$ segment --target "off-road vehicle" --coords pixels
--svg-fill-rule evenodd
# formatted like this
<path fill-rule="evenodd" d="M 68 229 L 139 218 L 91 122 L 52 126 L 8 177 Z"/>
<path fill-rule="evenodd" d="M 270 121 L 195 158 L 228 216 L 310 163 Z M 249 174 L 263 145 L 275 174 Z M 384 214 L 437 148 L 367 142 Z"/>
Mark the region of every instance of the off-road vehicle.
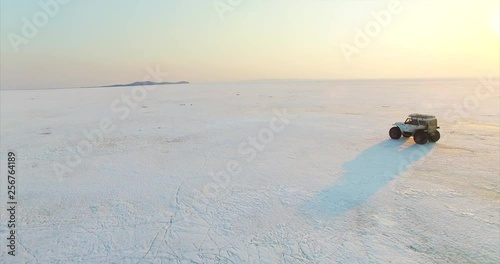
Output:
<path fill-rule="evenodd" d="M 412 114 L 408 116 L 405 122 L 396 122 L 393 127 L 389 130 L 389 134 L 392 139 L 398 139 L 402 136 L 407 137 L 413 136 L 414 140 L 417 144 L 424 144 L 429 141 L 433 142 L 437 142 L 440 138 L 440 134 L 438 130 L 440 127 L 437 126 L 437 121 L 436 117 L 431 115 L 416 114 Z"/>

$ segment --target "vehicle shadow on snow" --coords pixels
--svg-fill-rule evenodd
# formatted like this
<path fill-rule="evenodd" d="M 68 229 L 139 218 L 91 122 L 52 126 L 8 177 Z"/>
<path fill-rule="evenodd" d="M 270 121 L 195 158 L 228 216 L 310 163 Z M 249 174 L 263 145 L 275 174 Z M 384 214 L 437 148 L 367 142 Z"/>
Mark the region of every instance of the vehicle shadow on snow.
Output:
<path fill-rule="evenodd" d="M 354 160 L 346 162 L 343 166 L 345 173 L 331 186 L 321 191 L 311 200 L 306 202 L 305 207 L 305 213 L 324 218 L 334 217 L 345 213 L 359 205 L 364 203 L 377 192 L 386 186 L 388 183 L 406 170 L 408 166 L 425 156 L 434 148 L 435 143 L 428 143 L 424 145 L 415 144 L 409 147 L 403 147 L 403 144 L 409 139 L 403 138 L 399 140 L 388 139 L 367 149 L 357 156 Z"/>

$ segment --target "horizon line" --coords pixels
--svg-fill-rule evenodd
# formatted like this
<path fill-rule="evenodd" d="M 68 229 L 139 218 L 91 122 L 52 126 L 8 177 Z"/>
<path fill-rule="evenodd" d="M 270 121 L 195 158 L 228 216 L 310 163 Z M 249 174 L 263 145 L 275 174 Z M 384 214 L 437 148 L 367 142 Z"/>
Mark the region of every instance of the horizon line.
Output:
<path fill-rule="evenodd" d="M 346 78 L 324 79 L 307 79 L 309 78 L 289 79 L 280 78 L 272 79 L 274 78 L 266 79 L 258 79 L 236 80 L 230 81 L 210 82 L 212 81 L 204 82 L 195 82 L 187 81 L 188 85 L 195 84 L 229 84 L 234 83 L 271 82 L 293 82 L 291 81 L 300 82 L 305 82 L 309 81 L 313 82 L 344 81 L 407 81 L 430 80 L 474 80 L 480 78 L 478 75 L 474 77 L 424 77 L 383 78 L 375 78 L 371 77 L 363 78 Z M 85 89 L 108 88 L 113 88 L 134 87 L 132 86 L 75 86 L 71 87 L 55 87 L 33 88 L 14 88 L 2 89 L 0 86 L 0 91 L 34 90 L 44 90 Z M 491 76 L 491 78 L 496 79 L 500 79 L 500 75 L 498 76 Z M 176 83 L 176 81 L 164 81 L 169 82 Z M 169 84 L 172 85 L 177 85 L 175 84 Z"/>

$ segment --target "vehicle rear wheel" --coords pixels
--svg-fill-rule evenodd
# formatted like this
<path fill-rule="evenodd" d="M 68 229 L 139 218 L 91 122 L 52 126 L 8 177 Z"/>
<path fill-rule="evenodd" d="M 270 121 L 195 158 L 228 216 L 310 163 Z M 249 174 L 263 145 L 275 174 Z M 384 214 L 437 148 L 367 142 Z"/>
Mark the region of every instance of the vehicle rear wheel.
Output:
<path fill-rule="evenodd" d="M 415 132 L 413 138 L 414 136 L 414 139 L 415 143 L 420 144 L 424 144 L 428 142 L 427 134 L 422 130 L 419 130 Z"/>
<path fill-rule="evenodd" d="M 401 136 L 401 130 L 397 127 L 392 127 L 389 132 L 390 137 L 393 139 L 399 139 Z"/>
<path fill-rule="evenodd" d="M 430 142 L 437 142 L 440 138 L 440 132 L 436 130 L 435 132 L 429 133 L 429 136 L 428 137 Z"/>

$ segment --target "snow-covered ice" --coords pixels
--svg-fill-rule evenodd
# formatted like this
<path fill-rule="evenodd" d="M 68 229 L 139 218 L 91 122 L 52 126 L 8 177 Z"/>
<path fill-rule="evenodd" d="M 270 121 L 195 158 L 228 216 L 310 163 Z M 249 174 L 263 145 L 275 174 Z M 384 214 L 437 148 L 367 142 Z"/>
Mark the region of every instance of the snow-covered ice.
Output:
<path fill-rule="evenodd" d="M 241 83 L 177 85 L 161 86 L 140 95 L 145 100 L 124 102 L 134 87 L 1 91 L 1 205 L 6 206 L 6 150 L 14 150 L 18 156 L 17 225 L 18 245 L 15 258 L 6 254 L 7 212 L 2 208 L 0 235 L 2 241 L 1 262 L 36 263 L 255 263 L 467 263 L 498 263 L 500 259 L 500 112 L 498 79 L 434 80 L 268 81 Z M 388 134 L 391 124 L 415 112 L 437 115 L 442 138 L 439 142 L 417 145 L 410 139 L 390 140 Z M 114 131 L 99 134 L 100 126 Z"/>

